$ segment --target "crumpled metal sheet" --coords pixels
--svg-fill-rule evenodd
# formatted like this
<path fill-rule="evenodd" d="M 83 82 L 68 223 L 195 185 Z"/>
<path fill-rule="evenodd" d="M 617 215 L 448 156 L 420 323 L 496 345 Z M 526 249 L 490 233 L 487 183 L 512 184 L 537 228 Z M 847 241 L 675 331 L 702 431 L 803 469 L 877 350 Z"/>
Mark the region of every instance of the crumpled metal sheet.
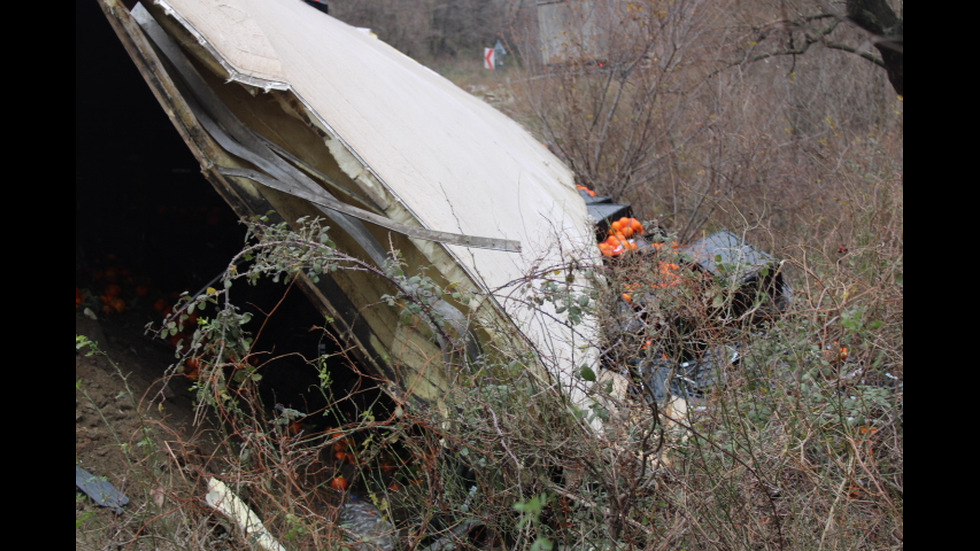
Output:
<path fill-rule="evenodd" d="M 347 546 L 358 551 L 392 551 L 395 547 L 395 529 L 379 510 L 370 503 L 366 501 L 351 495 L 341 508 L 340 515 L 340 523 L 352 537 Z"/>
<path fill-rule="evenodd" d="M 557 382 L 584 411 L 590 408 L 587 388 L 576 375 L 580 366 L 598 364 L 596 320 L 587 317 L 575 327 L 566 326 L 552 303 L 538 304 L 525 298 L 528 293 L 541 293 L 547 278 L 537 276 L 542 269 L 581 275 L 602 261 L 585 205 L 577 192 L 572 171 L 516 121 L 379 40 L 296 0 L 156 0 L 143 3 L 151 17 L 177 43 L 227 105 L 236 106 L 236 115 L 293 156 L 328 176 L 336 185 L 323 184 L 323 189 L 341 188 L 370 202 L 359 206 L 402 225 L 416 226 L 444 234 L 485 237 L 509 246 L 481 247 L 437 241 L 377 229 L 375 238 L 385 247 L 400 250 L 413 267 L 433 267 L 448 284 L 477 297 L 466 305 L 484 340 L 495 344 L 482 349 L 526 348 L 543 361 L 532 368 Z M 151 87 L 202 164 L 203 171 L 238 210 L 252 209 L 251 199 L 286 217 L 312 212 L 309 201 L 268 189 L 240 172 L 222 174 L 223 169 L 249 168 L 255 164 L 202 135 L 202 124 L 186 104 L 189 100 L 147 40 L 147 31 L 113 6 L 104 9 L 119 31 Z M 339 316 L 346 323 L 358 325 L 358 340 L 367 358 L 401 358 L 429 336 L 392 331 L 394 316 L 384 309 L 371 310 L 379 302 L 376 291 L 350 277 L 328 293 L 327 310 L 359 312 L 356 316 Z M 432 355 L 426 350 L 425 364 L 413 361 L 406 370 L 436 389 L 442 384 L 426 368 Z M 338 230 L 340 245 L 360 255 L 360 245 Z M 437 391 L 420 397 L 438 400 Z M 425 388 L 412 381 L 406 387 Z"/>

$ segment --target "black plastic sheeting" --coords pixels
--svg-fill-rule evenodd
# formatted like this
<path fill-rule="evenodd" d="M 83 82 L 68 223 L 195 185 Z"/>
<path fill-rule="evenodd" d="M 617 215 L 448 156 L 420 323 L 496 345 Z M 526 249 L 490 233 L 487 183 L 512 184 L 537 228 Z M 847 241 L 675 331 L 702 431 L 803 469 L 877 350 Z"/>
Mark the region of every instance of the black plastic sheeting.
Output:
<path fill-rule="evenodd" d="M 596 221 L 596 227 L 598 233 L 605 234 L 612 222 L 623 217 L 632 217 L 632 209 L 630 205 L 614 203 L 611 198 L 603 196 L 596 196 L 586 190 L 580 189 L 579 191 L 586 205 L 588 215 Z"/>
<path fill-rule="evenodd" d="M 727 230 L 722 230 L 681 249 L 680 254 L 694 270 L 711 276 L 725 285 L 731 294 L 727 308 L 719 312 L 719 324 L 723 324 L 725 318 L 746 316 L 747 321 L 759 324 L 780 314 L 787 308 L 791 299 L 791 290 L 784 278 L 779 260 L 747 243 L 743 239 Z M 693 351 L 681 359 L 664 357 L 646 360 L 634 365 L 640 376 L 640 383 L 634 391 L 661 404 L 672 396 L 690 400 L 698 398 L 711 388 L 725 384 L 726 374 L 739 363 L 739 350 L 729 346 L 692 346 Z"/>
<path fill-rule="evenodd" d="M 720 347 L 707 350 L 695 359 L 679 362 L 669 359 L 662 359 L 639 365 L 638 369 L 644 388 L 636 389 L 649 398 L 653 398 L 658 403 L 664 403 L 671 397 L 679 397 L 689 401 L 702 397 L 708 389 L 724 385 L 727 370 L 738 363 L 739 356 L 737 350 L 727 347 Z"/>
<path fill-rule="evenodd" d="M 694 267 L 723 281 L 734 294 L 732 298 L 734 315 L 741 315 L 754 305 L 760 296 L 767 294 L 772 306 L 763 312 L 774 315 L 786 309 L 791 299 L 791 290 L 784 278 L 779 260 L 747 243 L 744 239 L 727 230 L 722 230 L 688 246 L 684 247 L 681 251 L 682 256 L 686 257 Z"/>

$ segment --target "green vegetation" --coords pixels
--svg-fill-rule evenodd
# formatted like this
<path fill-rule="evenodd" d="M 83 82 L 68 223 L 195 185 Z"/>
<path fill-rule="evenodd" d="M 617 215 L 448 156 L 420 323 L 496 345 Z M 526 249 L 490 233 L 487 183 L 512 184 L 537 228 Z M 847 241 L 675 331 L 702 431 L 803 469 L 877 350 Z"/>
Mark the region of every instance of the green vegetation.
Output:
<path fill-rule="evenodd" d="M 829 549 L 901 547 L 903 523 L 903 416 L 901 304 L 892 302 L 902 280 L 898 260 L 868 262 L 848 251 L 863 272 L 848 271 L 847 284 L 870 286 L 856 297 L 832 294 L 844 283 L 838 262 L 813 262 L 803 271 L 814 279 L 799 288 L 794 304 L 782 315 L 761 325 L 744 317 L 725 319 L 723 309 L 709 307 L 726 282 L 709 280 L 706 287 L 659 288 L 662 324 L 650 323 L 638 339 L 605 344 L 620 348 L 599 373 L 582 369 L 581 379 L 593 383 L 594 411 L 577 411 L 555 387 L 532 374 L 519 359 L 503 365 L 472 363 L 449 366 L 460 374 L 439 408 L 415 407 L 394 411 L 378 403 L 341 424 L 309 432 L 295 424 L 307 414 L 283 408 L 271 419 L 259 396 L 260 373 L 245 360 L 202 344 L 226 341 L 230 334 L 248 344 L 235 304 L 223 299 L 240 284 L 260 276 L 285 283 L 300 272 L 314 277 L 326 271 L 366 268 L 332 248 L 326 232 L 315 220 L 299 233 L 253 221 L 253 234 L 264 236 L 233 261 L 222 289 L 185 297 L 185 310 L 213 313 L 197 330 L 185 357 L 203 357 L 196 385 L 203 404 L 225 423 L 224 477 L 238 481 L 271 530 L 299 548 L 331 548 L 364 535 L 337 519 L 342 510 L 330 508 L 349 487 L 372 504 L 399 540 L 416 549 L 453 543 L 457 548 L 588 549 Z M 739 362 L 716 364 L 718 383 L 684 403 L 655 397 L 644 384 L 651 355 L 639 342 L 675 342 L 679 348 L 692 341 L 739 351 Z M 652 259 L 636 257 L 582 294 L 570 282 L 543 284 L 539 301 L 556 304 L 572 326 L 595 314 L 607 328 L 623 323 L 618 284 L 637 280 L 620 274 L 658 274 Z M 351 396 L 337 396 L 328 373 L 320 379 L 330 407 L 340 409 Z M 415 313 L 427 304 L 405 289 L 395 300 Z M 601 435 L 583 429 L 580 420 L 595 417 L 605 422 Z M 671 324 L 678 312 L 694 322 L 681 334 Z M 375 275 L 397 281 L 402 272 L 378 270 Z M 624 381 L 632 390 L 624 394 L 616 381 Z M 443 293 L 429 282 L 428 293 Z"/>
<path fill-rule="evenodd" d="M 603 332 L 604 370 L 576 368 L 596 403 L 592 411 L 576 410 L 556 387 L 533 375 L 517 351 L 509 362 L 442 356 L 446 369 L 459 374 L 438 408 L 376 402 L 335 424 L 354 396 L 337 394 L 325 362 L 353 363 L 342 354 L 314 359 L 327 405 L 313 431 L 302 412 L 270 409 L 260 398 L 261 371 L 250 361 L 255 337 L 244 329 L 252 321 L 230 298 L 238 287 L 268 280 L 288 285 L 301 273 L 312 280 L 340 269 L 369 272 L 395 289 L 385 299 L 402 307 L 406 318 L 422 319 L 440 339 L 453 340 L 429 299 L 442 296 L 457 305 L 469 298 L 403 266 L 395 255 L 388 266 L 375 266 L 335 249 L 328 229 L 312 219 L 300 232 L 252 220 L 251 239 L 215 289 L 184 297 L 178 314 L 160 329 L 165 337 L 182 331 L 193 313 L 197 320 L 174 371 L 181 372 L 193 359 L 199 408 L 219 422 L 222 447 L 207 472 L 222 472 L 288 549 L 353 549 L 364 532 L 341 520 L 340 496 L 350 488 L 372 505 L 404 549 L 785 549 L 902 549 L 904 536 L 903 105 L 883 74 L 869 74 L 863 58 L 815 48 L 802 56 L 738 63 L 761 24 L 760 14 L 744 12 L 728 25 L 729 12 L 709 2 L 682 2 L 683 11 L 656 2 L 635 4 L 653 16 L 637 20 L 661 32 L 606 69 L 570 64 L 543 77 L 528 66 L 508 67 L 506 79 L 461 69 L 457 58 L 442 62 L 456 82 L 502 87 L 510 100 L 501 107 L 554 147 L 589 187 L 633 205 L 638 218 L 683 243 L 725 227 L 780 259 L 794 298 L 784 313 L 763 321 L 727 314 L 724 281 L 660 286 L 658 259 L 633 257 L 600 281 L 548 281 L 534 301 L 551 305 L 573 327 L 595 315 Z M 156 482 L 167 471 L 189 480 L 159 501 L 169 514 L 149 510 L 139 518 L 148 526 L 175 519 L 187 548 L 246 547 L 232 530 L 218 530 L 187 487 L 199 487 L 205 470 L 159 470 L 155 462 L 177 458 L 150 447 L 124 447 L 143 477 Z M 714 385 L 685 402 L 664 399 L 651 392 L 645 367 L 665 357 L 678 363 L 694 341 L 697 351 L 736 351 L 739 359 L 712 363 Z M 638 330 L 626 331 L 622 295 L 639 283 L 653 290 L 651 313 Z M 602 419 L 602 433 L 589 432 L 582 419 Z M 380 373 L 360 373 L 371 384 L 387 388 Z"/>

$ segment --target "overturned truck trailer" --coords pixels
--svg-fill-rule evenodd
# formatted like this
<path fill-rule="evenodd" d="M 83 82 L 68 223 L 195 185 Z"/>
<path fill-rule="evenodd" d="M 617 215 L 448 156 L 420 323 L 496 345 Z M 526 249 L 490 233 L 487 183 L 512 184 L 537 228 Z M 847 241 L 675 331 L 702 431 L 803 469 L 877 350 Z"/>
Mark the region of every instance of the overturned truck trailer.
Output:
<path fill-rule="evenodd" d="M 391 250 L 397 250 L 407 266 L 422 270 L 441 286 L 475 298 L 465 303 L 441 297 L 435 306 L 471 355 L 496 354 L 498 349 L 532 351 L 537 360 L 528 366 L 582 400 L 570 369 L 598 362 L 588 322 L 572 329 L 559 322 L 546 307 L 520 299 L 532 273 L 544 267 L 567 266 L 572 251 L 584 266 L 598 264 L 594 228 L 568 168 L 514 121 L 364 31 L 341 22 L 300 0 L 149 0 L 144 3 L 100 0 L 100 5 L 135 64 L 201 166 L 204 175 L 242 219 L 272 212 L 290 225 L 308 216 L 324 218 L 339 249 L 381 267 Z M 382 299 L 393 291 L 388 281 L 359 272 L 340 271 L 315 283 L 300 276 L 302 286 L 314 304 L 336 322 L 335 332 L 355 345 L 364 364 L 389 378 L 403 397 L 436 402 L 452 376 L 436 359 L 449 351 L 428 326 L 401 320 L 400 307 Z"/>

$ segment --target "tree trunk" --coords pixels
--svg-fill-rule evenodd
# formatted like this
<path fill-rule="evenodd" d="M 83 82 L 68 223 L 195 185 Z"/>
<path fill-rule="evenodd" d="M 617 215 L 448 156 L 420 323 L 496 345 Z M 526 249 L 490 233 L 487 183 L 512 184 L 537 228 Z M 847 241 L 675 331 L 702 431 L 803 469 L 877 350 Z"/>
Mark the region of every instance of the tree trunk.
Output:
<path fill-rule="evenodd" d="M 847 0 L 847 15 L 850 20 L 863 29 L 876 35 L 875 46 L 881 54 L 890 81 L 897 93 L 903 96 L 903 13 L 897 14 L 888 4 L 886 0 Z"/>

